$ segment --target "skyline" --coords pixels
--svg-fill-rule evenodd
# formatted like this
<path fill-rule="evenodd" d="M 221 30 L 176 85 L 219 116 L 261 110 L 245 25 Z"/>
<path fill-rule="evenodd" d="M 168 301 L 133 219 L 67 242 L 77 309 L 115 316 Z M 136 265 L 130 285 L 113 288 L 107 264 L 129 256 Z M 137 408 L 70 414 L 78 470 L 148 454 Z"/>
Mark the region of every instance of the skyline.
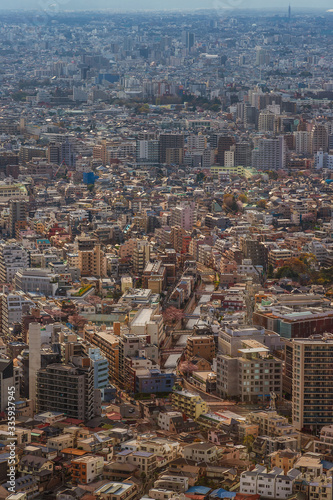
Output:
<path fill-rule="evenodd" d="M 264 9 L 265 12 L 274 11 L 282 12 L 287 10 L 290 4 L 292 11 L 321 10 L 328 12 L 332 11 L 333 6 L 331 2 L 324 0 L 317 2 L 314 8 L 312 2 L 298 0 L 291 2 L 284 0 L 281 2 L 273 1 L 267 8 L 267 3 L 263 0 L 250 0 L 246 2 L 243 0 L 209 0 L 209 2 L 204 2 L 201 0 L 184 0 L 181 2 L 174 0 L 170 0 L 167 5 L 151 0 L 140 0 L 140 2 L 135 2 L 132 0 L 123 0 L 119 9 L 119 4 L 105 0 L 96 0 L 93 4 L 93 9 L 91 0 L 18 0 L 14 0 L 9 4 L 3 0 L 0 0 L 0 11 L 31 10 L 52 12 L 56 13 L 70 11 L 92 11 L 105 10 L 118 12 L 135 11 L 137 12 L 150 10 L 155 11 L 169 11 L 222 10 L 233 10 L 238 13 L 244 10 Z"/>

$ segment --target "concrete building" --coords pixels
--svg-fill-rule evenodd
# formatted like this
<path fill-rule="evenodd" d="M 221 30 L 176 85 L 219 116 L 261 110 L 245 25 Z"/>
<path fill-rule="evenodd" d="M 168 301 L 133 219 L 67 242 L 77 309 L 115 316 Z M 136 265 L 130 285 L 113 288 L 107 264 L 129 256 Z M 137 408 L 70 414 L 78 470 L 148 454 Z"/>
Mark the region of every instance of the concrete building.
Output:
<path fill-rule="evenodd" d="M 173 391 L 172 398 L 172 402 L 173 406 L 183 413 L 195 420 L 199 418 L 202 413 L 207 413 L 208 409 L 206 402 L 202 400 L 200 396 L 187 391 Z"/>
<path fill-rule="evenodd" d="M 72 460 L 71 464 L 72 476 L 72 480 L 74 484 L 88 484 L 98 478 L 102 476 L 104 461 L 103 457 L 97 456 L 85 456 Z"/>
<path fill-rule="evenodd" d="M 324 125 L 319 123 L 314 125 L 311 131 L 310 139 L 311 141 L 311 150 L 312 154 L 313 154 L 317 153 L 320 149 L 327 153 L 328 143 L 328 134 L 326 129 Z"/>
<path fill-rule="evenodd" d="M 100 245 L 95 245 L 92 250 L 78 250 L 78 266 L 81 272 L 81 276 L 106 277 L 106 259 L 104 253 L 101 249 Z"/>
<path fill-rule="evenodd" d="M 109 364 L 107 359 L 103 356 L 102 356 L 99 348 L 89 348 L 87 353 L 89 358 L 93 361 L 94 375 L 94 389 L 102 389 L 106 388 L 109 384 Z"/>
<path fill-rule="evenodd" d="M 282 361 L 268 354 L 270 350 L 255 340 L 244 340 L 242 343 L 244 347 L 240 349 L 236 358 L 225 354 L 217 354 L 217 391 L 221 397 L 239 397 L 241 401 L 247 402 L 270 401 L 270 393 L 274 392 L 279 400 L 282 396 Z"/>
<path fill-rule="evenodd" d="M 150 258 L 150 243 L 145 240 L 137 240 L 135 244 L 134 248 L 132 252 L 132 264 L 134 273 L 139 274 L 143 272 L 146 265 Z"/>
<path fill-rule="evenodd" d="M 95 494 L 102 500 L 131 500 L 136 497 L 138 492 L 138 488 L 136 484 L 129 481 L 124 482 L 112 482 L 105 484 L 101 486 L 95 490 Z"/>
<path fill-rule="evenodd" d="M 296 153 L 301 154 L 307 155 L 311 154 L 311 136 L 309 132 L 305 131 L 296 131 L 294 133 L 295 149 Z"/>
<path fill-rule="evenodd" d="M 171 226 L 178 226 L 183 229 L 187 231 L 191 231 L 196 221 L 197 216 L 194 203 L 184 203 L 172 209 L 171 220 Z"/>
<path fill-rule="evenodd" d="M 17 229 L 19 229 L 22 223 L 26 223 L 27 213 L 27 202 L 22 200 L 12 200 L 9 204 L 9 233 L 11 238 L 15 238 Z"/>
<path fill-rule="evenodd" d="M 284 138 L 283 136 L 280 136 L 276 139 L 269 139 L 263 138 L 258 140 L 258 148 L 252 151 L 252 166 L 260 170 L 277 170 L 285 168 L 286 160 L 286 148 Z"/>
<path fill-rule="evenodd" d="M 181 134 L 160 134 L 159 139 L 160 161 L 160 163 L 166 163 L 167 161 L 167 150 L 170 149 L 179 149 L 183 150 L 184 146 L 184 136 Z"/>
<path fill-rule="evenodd" d="M 324 426 L 331 425 L 333 418 L 333 408 L 331 402 L 331 396 L 333 389 L 333 374 L 331 368 L 333 352 L 333 337 L 330 333 L 323 336 L 319 335 L 313 335 L 306 339 L 293 339 L 292 343 L 293 353 L 292 382 L 293 403 L 292 414 L 294 427 L 298 430 L 304 429 L 309 431 L 316 432 Z"/>
<path fill-rule="evenodd" d="M 257 494 L 264 498 L 281 499 L 286 499 L 292 495 L 294 482 L 301 474 L 301 472 L 295 469 L 288 470 L 287 476 L 282 469 L 275 467 L 270 471 L 268 473 L 267 468 L 261 465 L 257 465 L 252 471 L 246 471 L 241 474 L 240 481 L 240 493 L 247 494 Z"/>
<path fill-rule="evenodd" d="M 39 269 L 29 268 L 31 269 L 18 270 L 16 274 L 14 279 L 15 289 L 25 292 L 35 292 L 43 294 L 47 296 L 54 296 L 58 288 L 58 275 L 54 274 L 47 269 Z"/>
<path fill-rule="evenodd" d="M 0 359 L 0 411 L 4 412 L 8 406 L 9 396 L 14 395 L 14 401 L 11 398 L 11 402 L 19 400 L 19 389 L 20 385 L 19 380 L 19 370 L 14 364 L 12 360 L 4 359 Z"/>
<path fill-rule="evenodd" d="M 17 271 L 29 268 L 29 254 L 22 246 L 12 240 L 11 242 L 5 243 L 0 244 L 0 279 L 2 283 L 12 283 L 13 280 Z"/>
<path fill-rule="evenodd" d="M 160 345 L 163 339 L 165 334 L 164 329 L 164 323 L 162 314 L 159 314 L 159 307 L 141 307 L 135 315 L 132 320 L 130 324 L 130 330 L 133 335 L 142 335 L 150 337 L 150 343 Z"/>
<path fill-rule="evenodd" d="M 215 355 L 215 341 L 213 336 L 202 336 L 189 336 L 187 339 L 186 355 L 187 359 L 191 359 L 195 356 L 198 356 L 212 362 Z"/>
<path fill-rule="evenodd" d="M 37 374 L 41 367 L 41 327 L 39 323 L 30 323 L 29 328 L 29 368 L 29 397 L 33 402 L 33 407 L 36 408 L 37 386 Z"/>
<path fill-rule="evenodd" d="M 201 443 L 194 443 L 184 446 L 183 451 L 183 455 L 185 459 L 189 460 L 193 460 L 198 463 L 203 462 L 208 463 L 216 461 L 222 454 L 220 450 L 214 444 L 210 443 L 203 442 Z"/>
<path fill-rule="evenodd" d="M 39 370 L 37 376 L 37 412 L 50 411 L 58 411 L 62 412 L 69 417 L 85 421 L 92 419 L 94 416 L 94 373 L 90 358 L 83 358 L 83 366 L 77 367 L 71 364 L 52 364 L 43 369 Z"/>

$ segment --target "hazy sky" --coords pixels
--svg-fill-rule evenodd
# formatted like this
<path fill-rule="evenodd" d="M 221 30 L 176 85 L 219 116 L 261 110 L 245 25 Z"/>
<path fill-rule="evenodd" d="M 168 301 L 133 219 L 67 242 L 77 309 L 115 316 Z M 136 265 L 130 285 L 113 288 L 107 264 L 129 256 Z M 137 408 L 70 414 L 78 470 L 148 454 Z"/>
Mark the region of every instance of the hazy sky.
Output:
<path fill-rule="evenodd" d="M 49 11 L 52 9 L 55 11 L 70 10 L 96 10 L 100 9 L 125 10 L 144 10 L 148 9 L 161 10 L 190 9 L 206 8 L 210 9 L 221 8 L 237 9 L 237 10 L 253 8 L 272 8 L 287 9 L 289 4 L 289 0 L 272 0 L 268 2 L 264 0 L 163 0 L 71 0 L 0 0 L 0 9 L 31 9 Z M 316 7 L 325 10 L 333 7 L 333 0 L 317 0 L 314 4 L 313 0 L 291 0 L 291 7 L 296 9 Z"/>

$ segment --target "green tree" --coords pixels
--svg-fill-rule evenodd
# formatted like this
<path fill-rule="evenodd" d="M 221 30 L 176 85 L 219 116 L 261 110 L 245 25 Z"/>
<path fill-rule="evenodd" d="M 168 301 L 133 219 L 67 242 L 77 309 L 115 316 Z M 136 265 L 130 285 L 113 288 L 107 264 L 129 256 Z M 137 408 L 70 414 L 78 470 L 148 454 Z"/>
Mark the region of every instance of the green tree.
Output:
<path fill-rule="evenodd" d="M 251 434 L 244 437 L 243 442 L 244 446 L 247 446 L 248 452 L 249 454 L 252 451 L 253 443 L 255 440 L 254 436 Z"/>

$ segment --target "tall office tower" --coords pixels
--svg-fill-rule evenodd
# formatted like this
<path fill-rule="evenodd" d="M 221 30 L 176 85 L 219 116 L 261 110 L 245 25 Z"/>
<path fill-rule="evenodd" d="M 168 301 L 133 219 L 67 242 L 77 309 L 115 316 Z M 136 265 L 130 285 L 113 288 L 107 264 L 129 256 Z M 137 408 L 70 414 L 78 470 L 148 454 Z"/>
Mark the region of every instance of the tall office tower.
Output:
<path fill-rule="evenodd" d="M 139 163 L 159 163 L 159 140 L 136 140 L 136 161 Z"/>
<path fill-rule="evenodd" d="M 280 136 L 276 139 L 260 139 L 258 143 L 258 148 L 252 151 L 252 166 L 260 170 L 277 170 L 285 168 L 286 162 L 286 151 L 284 137 Z"/>
<path fill-rule="evenodd" d="M 251 147 L 250 143 L 244 142 L 239 142 L 241 143 L 236 143 L 235 148 L 235 165 L 238 166 L 245 166 L 243 167 L 251 166 Z"/>
<path fill-rule="evenodd" d="M 79 265 L 78 266 L 81 272 L 81 276 L 92 276 L 101 278 L 106 276 L 106 258 L 104 253 L 101 249 L 101 246 L 97 243 L 92 250 L 78 250 Z"/>
<path fill-rule="evenodd" d="M 95 414 L 94 406 L 95 402 L 94 379 L 94 370 L 92 361 L 88 358 L 74 357 L 75 364 L 51 364 L 44 368 L 39 370 L 37 374 L 37 412 L 52 411 L 60 412 L 71 418 L 87 421 L 93 418 Z"/>
<path fill-rule="evenodd" d="M 231 146 L 236 143 L 234 137 L 228 136 L 221 136 L 219 139 L 218 143 L 217 162 L 219 165 L 224 166 L 224 155 L 225 151 L 229 151 Z"/>
<path fill-rule="evenodd" d="M 59 164 L 60 162 L 60 149 L 59 144 L 55 143 L 56 142 L 51 142 L 48 146 L 47 154 L 47 158 L 49 163 Z"/>
<path fill-rule="evenodd" d="M 315 124 L 312 129 L 311 132 L 311 150 L 312 154 L 313 154 L 317 153 L 321 148 L 325 153 L 327 151 L 328 145 L 328 136 L 327 131 L 324 125 L 322 124 Z"/>
<path fill-rule="evenodd" d="M 295 149 L 296 153 L 303 154 L 307 155 L 311 153 L 311 137 L 309 132 L 305 131 L 296 131 L 295 133 L 294 131 Z"/>
<path fill-rule="evenodd" d="M 291 344 L 292 348 L 292 385 L 293 403 L 292 410 L 293 424 L 296 429 L 300 431 L 302 430 L 316 432 L 322 427 L 326 425 L 331 425 L 333 420 L 333 372 L 332 368 L 333 350 L 333 334 L 324 334 L 324 336 L 318 335 L 314 335 L 305 339 L 293 339 Z"/>
<path fill-rule="evenodd" d="M 150 258 L 150 245 L 148 241 L 144 240 L 137 240 L 136 245 L 133 251 L 132 258 L 133 273 L 139 274 L 142 273 L 146 265 Z"/>
<path fill-rule="evenodd" d="M 29 399 L 32 399 L 34 409 L 35 409 L 37 393 L 37 375 L 38 371 L 41 367 L 41 327 L 39 323 L 30 323 L 29 328 L 29 368 Z"/>
<path fill-rule="evenodd" d="M 256 46 L 256 64 L 257 66 L 261 66 L 268 65 L 270 61 L 270 57 L 269 54 L 266 49 L 262 49 L 264 48 L 258 46 L 257 48 Z"/>
<path fill-rule="evenodd" d="M 166 163 L 167 151 L 167 149 L 183 149 L 184 147 L 184 138 L 183 134 L 162 134 L 159 136 L 160 154 L 160 163 Z"/>
<path fill-rule="evenodd" d="M 185 202 L 178 206 L 172 209 L 171 218 L 171 226 L 178 226 L 186 231 L 191 231 L 197 219 L 197 214 L 195 208 L 195 203 L 187 203 Z"/>
<path fill-rule="evenodd" d="M 193 32 L 185 31 L 182 34 L 182 41 L 188 50 L 192 50 L 191 49 L 195 44 L 195 35 Z"/>
<path fill-rule="evenodd" d="M 16 233 L 16 229 L 24 225 L 27 218 L 27 201 L 12 200 L 14 201 L 10 201 L 9 208 L 9 233 L 11 237 L 15 237 Z"/>
<path fill-rule="evenodd" d="M 9 242 L 0 244 L 0 281 L 3 283 L 11 283 L 15 276 L 17 271 L 28 268 L 29 266 L 29 256 L 26 250 L 22 246 L 15 242 Z"/>

